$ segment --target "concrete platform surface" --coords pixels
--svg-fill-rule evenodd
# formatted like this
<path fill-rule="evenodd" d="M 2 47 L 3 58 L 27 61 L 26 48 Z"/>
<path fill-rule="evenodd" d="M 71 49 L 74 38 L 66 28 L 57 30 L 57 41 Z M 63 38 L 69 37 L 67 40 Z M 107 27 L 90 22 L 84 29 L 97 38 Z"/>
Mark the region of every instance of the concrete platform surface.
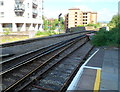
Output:
<path fill-rule="evenodd" d="M 117 92 L 118 88 L 118 57 L 119 59 L 118 54 L 118 49 L 113 48 L 109 48 L 107 49 L 103 49 L 105 50 L 103 60 L 102 71 L 101 75 L 101 79 L 100 90 L 116 90 Z"/>
<path fill-rule="evenodd" d="M 94 89 L 94 85 L 96 77 L 96 72 L 98 72 L 94 69 L 89 69 L 85 68 L 83 71 L 83 74 L 81 76 L 79 81 L 78 82 L 75 90 L 93 90 Z"/>
<path fill-rule="evenodd" d="M 93 91 L 94 92 L 120 92 L 120 87 L 118 87 L 118 84 L 120 84 L 119 77 L 118 77 L 120 73 L 118 73 L 118 70 L 120 70 L 120 67 L 118 67 L 118 61 L 120 60 L 120 56 L 119 58 L 118 54 L 120 50 L 117 48 L 101 48 L 92 55 L 88 59 L 79 70 L 77 74 L 68 88 L 68 91 L 69 92 L 69 90 L 72 90 L 82 92 L 86 90 L 88 92 L 87 90 L 91 91 L 92 89 Z"/>

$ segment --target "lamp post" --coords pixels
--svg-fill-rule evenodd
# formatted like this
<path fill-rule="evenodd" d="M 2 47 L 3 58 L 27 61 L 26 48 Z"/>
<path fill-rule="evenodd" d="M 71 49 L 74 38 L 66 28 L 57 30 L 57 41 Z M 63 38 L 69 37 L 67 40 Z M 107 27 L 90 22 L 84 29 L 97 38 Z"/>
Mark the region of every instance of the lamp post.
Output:
<path fill-rule="evenodd" d="M 58 29 L 59 27 L 58 31 L 59 29 L 59 35 L 60 33 L 60 22 L 62 13 L 60 13 L 58 17 L 58 22 L 59 20 Z"/>

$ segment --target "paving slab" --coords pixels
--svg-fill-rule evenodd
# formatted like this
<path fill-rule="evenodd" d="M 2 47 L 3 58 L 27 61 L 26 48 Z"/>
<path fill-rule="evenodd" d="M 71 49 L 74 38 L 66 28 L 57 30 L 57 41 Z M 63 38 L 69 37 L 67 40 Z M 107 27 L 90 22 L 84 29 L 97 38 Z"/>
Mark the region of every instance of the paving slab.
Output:
<path fill-rule="evenodd" d="M 104 51 L 105 50 L 101 49 L 93 56 L 95 57 L 92 57 L 86 65 L 86 66 L 97 67 L 102 68 L 103 61 Z"/>
<path fill-rule="evenodd" d="M 90 69 L 84 68 L 83 73 L 78 83 L 77 82 L 76 90 L 93 90 L 94 88 L 94 84 L 96 77 L 96 70 L 94 69 Z"/>
<path fill-rule="evenodd" d="M 99 80 L 100 78 L 99 87 L 99 92 L 120 92 L 120 75 L 119 77 L 120 71 L 120 49 L 114 48 L 100 48 L 98 52 L 90 59 L 86 65 L 84 65 L 83 71 L 80 71 L 83 73 L 79 73 L 80 75 L 80 76 L 75 85 L 76 85 L 74 89 L 79 90 L 79 92 L 88 92 L 89 89 L 89 91 L 90 92 L 91 92 L 90 90 L 94 90 L 95 84 L 95 79 L 97 79 L 97 76 L 96 71 L 100 69 L 101 71 L 100 76 Z M 119 68 L 118 66 L 119 64 Z M 97 90 L 96 92 L 98 92 Z"/>
<path fill-rule="evenodd" d="M 117 92 L 118 90 L 118 49 L 110 48 L 106 49 L 103 50 L 105 50 L 103 60 L 103 64 L 102 68 L 101 79 L 100 90 L 109 90 L 110 92 L 114 90 L 115 91 Z"/>

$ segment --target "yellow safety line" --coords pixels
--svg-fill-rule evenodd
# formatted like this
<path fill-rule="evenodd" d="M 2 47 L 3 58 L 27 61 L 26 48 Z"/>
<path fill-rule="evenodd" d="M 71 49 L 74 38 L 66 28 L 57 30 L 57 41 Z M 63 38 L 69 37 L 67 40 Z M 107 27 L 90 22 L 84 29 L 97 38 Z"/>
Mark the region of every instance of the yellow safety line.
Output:
<path fill-rule="evenodd" d="M 97 69 L 96 79 L 94 85 L 94 92 L 98 92 L 100 87 L 100 83 L 101 71 L 100 69 Z"/>

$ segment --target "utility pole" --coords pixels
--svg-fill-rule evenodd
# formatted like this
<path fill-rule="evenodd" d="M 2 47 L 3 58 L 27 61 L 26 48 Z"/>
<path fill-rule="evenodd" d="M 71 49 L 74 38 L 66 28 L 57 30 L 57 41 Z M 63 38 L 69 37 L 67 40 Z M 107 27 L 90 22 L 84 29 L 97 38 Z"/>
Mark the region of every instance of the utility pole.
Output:
<path fill-rule="evenodd" d="M 62 13 L 60 13 L 58 17 L 59 25 L 58 23 L 59 27 L 59 35 L 60 33 L 60 22 Z"/>

